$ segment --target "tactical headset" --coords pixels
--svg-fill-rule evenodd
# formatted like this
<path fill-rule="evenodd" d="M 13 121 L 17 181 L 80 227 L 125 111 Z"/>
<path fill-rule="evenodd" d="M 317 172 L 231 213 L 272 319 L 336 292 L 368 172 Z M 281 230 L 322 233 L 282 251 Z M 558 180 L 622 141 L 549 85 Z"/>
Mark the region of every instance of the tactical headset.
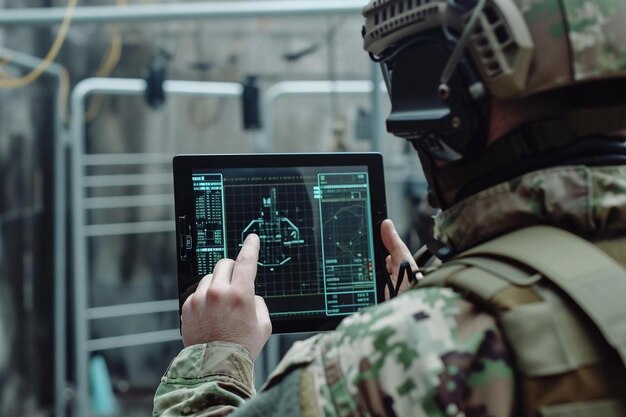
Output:
<path fill-rule="evenodd" d="M 390 96 L 393 110 L 387 120 L 387 130 L 395 135 L 409 140 L 418 151 L 426 152 L 430 157 L 444 161 L 456 161 L 480 151 L 484 145 L 487 119 L 484 88 L 471 62 L 464 56 L 467 42 L 480 12 L 486 0 L 480 0 L 475 9 L 460 38 L 456 38 L 446 29 L 432 29 L 410 40 L 378 57 L 371 55 L 374 60 L 380 63 Z"/>

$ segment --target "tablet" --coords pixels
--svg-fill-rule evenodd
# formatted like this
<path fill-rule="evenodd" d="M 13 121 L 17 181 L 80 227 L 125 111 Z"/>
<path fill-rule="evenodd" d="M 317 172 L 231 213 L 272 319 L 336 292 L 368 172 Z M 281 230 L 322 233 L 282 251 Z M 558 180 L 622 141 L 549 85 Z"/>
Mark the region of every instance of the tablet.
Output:
<path fill-rule="evenodd" d="M 181 307 L 203 276 L 211 273 L 217 261 L 225 257 L 235 259 L 247 235 L 253 233 L 258 235 L 261 242 L 255 286 L 257 294 L 264 298 L 269 310 L 274 333 L 284 333 L 331 330 L 347 315 L 382 301 L 385 281 L 385 258 L 387 254 L 380 239 L 380 224 L 386 217 L 386 212 L 382 157 L 375 153 L 334 153 L 330 154 L 254 154 L 222 155 L 181 155 L 174 158 L 174 173 L 179 299 Z"/>

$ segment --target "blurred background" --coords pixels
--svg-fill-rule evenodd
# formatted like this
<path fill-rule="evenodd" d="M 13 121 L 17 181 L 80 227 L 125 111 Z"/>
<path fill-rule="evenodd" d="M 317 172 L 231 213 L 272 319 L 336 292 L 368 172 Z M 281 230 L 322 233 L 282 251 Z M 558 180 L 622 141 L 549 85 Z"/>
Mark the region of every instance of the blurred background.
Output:
<path fill-rule="evenodd" d="M 401 140 L 387 135 L 383 125 L 390 106 L 377 70 L 361 47 L 361 8 L 367 0 L 190 1 L 128 0 L 0 0 L 0 416 L 150 416 L 152 395 L 166 367 L 182 346 L 178 328 L 178 316 L 171 158 L 178 153 L 377 151 L 383 153 L 389 215 L 414 251 L 429 223 L 424 201 L 426 188 L 416 154 Z M 260 384 L 297 337 L 273 336 L 257 364 L 257 379 Z"/>

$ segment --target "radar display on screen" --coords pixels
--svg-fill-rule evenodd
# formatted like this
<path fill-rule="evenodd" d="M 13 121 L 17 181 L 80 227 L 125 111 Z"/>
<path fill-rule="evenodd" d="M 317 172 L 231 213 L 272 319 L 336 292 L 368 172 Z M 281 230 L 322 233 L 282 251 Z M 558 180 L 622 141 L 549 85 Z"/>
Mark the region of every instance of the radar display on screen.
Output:
<path fill-rule="evenodd" d="M 257 233 L 261 242 L 255 292 L 265 298 L 271 317 L 285 319 L 307 316 L 338 316 L 347 315 L 377 302 L 372 225 L 370 214 L 369 180 L 367 167 L 362 166 L 339 167 L 267 168 L 225 168 L 212 171 L 195 169 L 192 175 L 195 209 L 195 251 L 197 275 L 210 274 L 219 258 L 236 256 L 248 234 Z"/>

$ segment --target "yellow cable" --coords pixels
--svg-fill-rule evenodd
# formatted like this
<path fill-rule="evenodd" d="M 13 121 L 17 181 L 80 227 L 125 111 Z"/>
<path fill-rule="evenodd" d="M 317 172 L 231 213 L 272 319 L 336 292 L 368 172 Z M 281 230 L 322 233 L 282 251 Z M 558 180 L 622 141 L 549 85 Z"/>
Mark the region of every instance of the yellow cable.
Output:
<path fill-rule="evenodd" d="M 95 76 L 100 77 L 106 77 L 110 75 L 115 67 L 119 62 L 121 57 L 122 47 L 122 35 L 116 30 L 112 35 L 111 43 L 109 48 L 98 69 L 94 73 Z"/>
<path fill-rule="evenodd" d="M 68 0 L 68 5 L 59 31 L 49 51 L 39 65 L 24 77 L 3 79 L 0 80 L 0 88 L 21 88 L 29 85 L 39 78 L 54 61 L 58 55 L 63 45 L 69 29 L 74 11 L 79 0 Z"/>
<path fill-rule="evenodd" d="M 95 76 L 100 77 L 108 77 L 113 71 L 121 59 L 123 40 L 121 33 L 118 28 L 115 27 L 112 33 L 111 43 L 106 55 L 103 58 L 98 69 L 94 73 Z M 102 99 L 101 96 L 94 96 L 91 100 L 85 116 L 86 121 L 89 122 L 93 120 L 98 114 Z M 127 6 L 127 0 L 117 0 L 117 6 Z"/>
<path fill-rule="evenodd" d="M 95 71 L 94 75 L 98 77 L 106 77 L 110 75 L 118 63 L 121 57 L 122 45 L 122 37 L 119 32 L 115 32 L 112 36 L 111 44 L 108 53 L 103 59 L 99 68 Z M 102 96 L 96 95 L 91 99 L 87 112 L 86 110 L 85 118 L 87 122 L 92 121 L 98 114 L 101 104 Z"/>

